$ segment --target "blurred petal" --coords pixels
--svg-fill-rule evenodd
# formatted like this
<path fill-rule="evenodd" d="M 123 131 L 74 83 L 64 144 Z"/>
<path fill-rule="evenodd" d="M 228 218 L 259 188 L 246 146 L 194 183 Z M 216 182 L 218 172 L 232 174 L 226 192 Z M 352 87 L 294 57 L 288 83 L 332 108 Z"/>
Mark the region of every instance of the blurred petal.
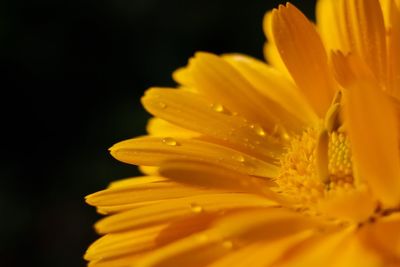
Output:
<path fill-rule="evenodd" d="M 373 249 L 389 262 L 390 262 L 394 265 L 390 265 L 387 262 L 387 266 L 398 266 L 400 263 L 400 213 L 394 213 L 388 216 L 380 218 L 374 223 L 365 225 L 362 231 L 365 243 L 372 249 Z"/>
<path fill-rule="evenodd" d="M 260 194 L 269 199 L 282 203 L 283 199 L 278 195 L 270 190 L 270 187 L 276 186 L 275 182 L 255 177 L 245 176 L 238 173 L 237 172 L 222 168 L 218 165 L 206 164 L 197 162 L 183 161 L 176 162 L 171 162 L 161 167 L 160 172 L 163 176 L 170 178 L 175 181 L 193 186 L 226 190 L 233 192 L 247 192 L 256 194 Z"/>
<path fill-rule="evenodd" d="M 252 243 L 238 250 L 223 257 L 209 266 L 212 267 L 220 267 L 243 266 L 262 267 L 269 266 L 279 259 L 285 253 L 290 249 L 306 239 L 311 237 L 315 233 L 311 230 L 306 230 L 298 233 L 274 240 L 261 241 Z"/>
<path fill-rule="evenodd" d="M 139 265 L 144 267 L 157 266 L 174 266 L 174 264 L 181 266 L 187 266 L 193 264 L 193 255 L 206 262 L 210 262 L 228 253 L 235 248 L 235 240 L 241 240 L 241 242 L 246 242 L 264 239 L 264 240 L 278 238 L 302 231 L 316 225 L 315 222 L 305 217 L 300 216 L 296 213 L 279 209 L 256 209 L 228 215 L 216 223 L 207 230 L 180 240 L 155 251 L 149 256 L 140 261 Z M 274 231 L 259 232 L 259 229 L 274 229 Z M 224 242 L 232 242 L 231 246 L 224 246 Z M 214 254 L 209 252 L 214 250 Z"/>
<path fill-rule="evenodd" d="M 317 26 L 322 39 L 323 39 L 324 43 L 328 50 L 339 50 L 344 53 L 350 52 L 349 41 L 346 34 L 346 26 L 347 28 L 345 16 L 343 11 L 344 7 L 344 0 L 317 0 L 316 13 Z"/>
<path fill-rule="evenodd" d="M 291 79 L 291 76 L 284 63 L 280 55 L 273 38 L 274 37 L 272 31 L 272 11 L 270 11 L 265 14 L 263 22 L 263 27 L 264 33 L 267 38 L 267 41 L 264 46 L 264 56 L 267 62 L 276 69 L 284 75 L 287 79 Z"/>
<path fill-rule="evenodd" d="M 382 11 L 379 0 L 349 0 L 344 2 L 344 11 L 346 22 L 347 37 L 350 45 L 350 51 L 360 56 L 365 62 L 376 76 L 378 81 L 383 84 L 387 78 L 387 54 L 386 33 Z"/>
<path fill-rule="evenodd" d="M 399 149 L 399 128 L 397 114 L 393 102 L 371 81 L 362 79 L 351 82 L 347 85 L 345 110 L 344 115 L 347 126 L 353 153 L 356 173 L 356 178 L 366 181 L 370 186 L 372 192 L 384 205 L 389 207 L 399 205 L 400 201 L 400 161 L 398 149 Z"/>
<path fill-rule="evenodd" d="M 275 42 L 279 52 L 285 64 L 294 80 L 318 115 L 323 118 L 332 100 L 335 90 L 335 86 L 328 67 L 328 60 L 325 49 L 319 36 L 314 27 L 300 11 L 291 4 L 284 6 L 280 6 L 278 10 L 273 10 L 272 25 L 272 30 Z"/>
<path fill-rule="evenodd" d="M 346 228 L 348 229 L 337 230 L 320 234 L 306 240 L 298 245 L 287 251 L 281 259 L 276 262 L 277 266 L 291 267 L 302 266 L 335 266 L 334 264 L 330 264 L 335 260 L 337 253 L 341 250 L 341 246 L 349 237 L 351 238 L 354 234 L 354 228 Z M 358 264 L 353 266 L 359 266 Z"/>

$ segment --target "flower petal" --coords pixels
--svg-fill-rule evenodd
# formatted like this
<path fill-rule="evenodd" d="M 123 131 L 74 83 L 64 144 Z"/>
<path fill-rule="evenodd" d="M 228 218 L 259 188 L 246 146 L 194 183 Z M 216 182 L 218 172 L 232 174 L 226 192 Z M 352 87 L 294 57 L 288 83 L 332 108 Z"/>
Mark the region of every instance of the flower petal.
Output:
<path fill-rule="evenodd" d="M 104 260 L 118 256 L 123 257 L 127 255 L 125 254 L 132 255 L 145 251 L 151 248 L 155 247 L 155 241 L 157 237 L 162 230 L 166 228 L 166 225 L 157 225 L 143 228 L 131 231 L 126 231 L 118 233 L 108 234 L 95 241 L 87 250 L 85 256 L 84 256 L 86 260 L 96 260 L 100 259 Z"/>
<path fill-rule="evenodd" d="M 183 67 L 178 69 L 173 73 L 173 79 L 182 86 L 192 88 L 194 85 L 193 77 L 187 67 Z"/>
<path fill-rule="evenodd" d="M 249 210 L 226 216 L 222 219 L 218 221 L 207 230 L 180 240 L 153 252 L 149 257 L 145 257 L 138 264 L 143 267 L 164 266 L 187 266 L 193 263 L 193 255 L 197 255 L 198 258 L 210 262 L 228 253 L 235 248 L 235 239 L 240 243 L 253 242 L 261 239 L 273 239 L 293 234 L 311 227 L 315 226 L 315 222 L 296 213 L 281 209 L 257 209 L 253 210 Z M 262 229 L 275 229 L 272 231 L 259 231 Z M 224 242 L 230 242 L 230 246 L 224 246 Z M 213 251 L 216 253 L 209 253 Z M 206 264 L 200 265 L 205 266 Z"/>
<path fill-rule="evenodd" d="M 150 205 L 143 207 L 139 207 L 135 209 L 109 216 L 96 223 L 96 230 L 100 233 L 109 233 L 132 229 L 136 229 L 141 227 L 170 222 L 178 219 L 195 215 L 202 212 L 211 212 L 223 211 L 247 207 L 266 207 L 276 205 L 275 203 L 263 197 L 250 194 L 238 193 L 221 193 L 217 194 L 205 194 L 166 200 Z"/>
<path fill-rule="evenodd" d="M 301 126 L 303 128 L 305 123 L 307 125 L 312 125 L 316 123 L 317 117 L 305 98 L 301 94 L 293 83 L 279 72 L 260 61 L 246 56 L 237 54 L 238 55 L 230 55 L 223 57 L 242 73 L 251 84 L 264 95 L 278 103 L 293 116 L 303 123 Z M 280 113 L 283 115 L 281 111 L 277 110 Z"/>
<path fill-rule="evenodd" d="M 387 41 L 388 43 L 388 73 L 389 79 L 388 90 L 394 95 L 398 98 L 400 98 L 400 60 L 397 59 L 400 58 L 400 1 L 397 1 L 397 5 L 393 0 L 391 0 L 389 8 L 390 13 L 389 14 L 390 27 Z"/>
<path fill-rule="evenodd" d="M 365 225 L 362 230 L 362 234 L 364 235 L 365 243 L 372 249 L 376 251 L 389 261 L 395 262 L 398 264 L 389 265 L 389 262 L 386 266 L 397 266 L 400 262 L 400 213 L 395 213 L 388 216 L 379 219 L 374 223 Z"/>
<path fill-rule="evenodd" d="M 111 187 L 105 190 L 97 192 L 86 197 L 86 200 L 90 205 L 99 207 L 104 211 L 107 209 L 111 209 L 116 206 L 122 207 L 124 204 L 128 208 L 133 208 L 132 205 L 136 204 L 140 206 L 146 203 L 153 203 L 156 201 L 180 198 L 181 197 L 186 197 L 194 195 L 208 194 L 219 191 L 216 190 L 192 187 L 187 186 L 168 180 L 159 181 L 140 184 L 133 183 L 131 186 L 125 186 Z M 131 179 L 136 180 L 146 179 L 146 178 L 137 177 Z"/>
<path fill-rule="evenodd" d="M 299 243 L 310 237 L 315 232 L 311 230 L 306 230 L 298 233 L 283 237 L 276 240 L 270 240 L 264 241 L 254 242 L 238 250 L 223 257 L 212 264 L 208 267 L 220 267 L 243 266 L 262 267 L 269 266 L 279 259 L 288 250 Z"/>
<path fill-rule="evenodd" d="M 100 259 L 94 260 L 89 262 L 88 267 L 115 267 L 128 266 L 132 266 L 136 261 L 142 257 L 143 257 L 143 254 L 137 253 L 139 254 L 131 255 L 126 255 L 123 257 L 119 257 L 104 259 Z"/>
<path fill-rule="evenodd" d="M 399 148 L 399 128 L 397 114 L 393 102 L 372 82 L 364 79 L 349 83 L 347 86 L 348 90 L 345 95 L 347 96 L 344 115 L 353 152 L 356 175 L 359 181 L 363 180 L 368 183 L 373 194 L 386 206 L 392 207 L 400 204 L 400 158 L 398 150 Z"/>
<path fill-rule="evenodd" d="M 239 173 L 264 177 L 276 177 L 278 168 L 274 165 L 235 150 L 219 145 L 204 141 L 192 139 L 148 137 L 140 137 L 118 143 L 111 148 L 111 154 L 117 159 L 123 162 L 137 165 L 154 166 L 159 166 L 168 161 L 183 159 L 214 164 L 216 162 L 222 167 L 237 171 Z"/>
<path fill-rule="evenodd" d="M 277 185 L 272 181 L 256 177 L 246 176 L 230 170 L 221 167 L 217 165 L 189 161 L 185 161 L 176 161 L 170 162 L 160 168 L 160 173 L 164 176 L 178 182 L 193 186 L 211 189 L 216 189 L 225 190 L 233 192 L 246 192 L 261 195 L 271 200 L 283 203 L 283 199 L 278 195 L 270 190 L 269 188 Z"/>
<path fill-rule="evenodd" d="M 383 259 L 379 257 L 379 256 L 376 252 L 368 250 L 357 236 L 357 232 L 354 237 L 349 237 L 341 244 L 340 248 L 336 250 L 336 254 L 332 260 L 332 265 L 330 266 L 339 267 L 359 266 L 368 267 L 374 267 L 391 266 L 385 264 Z"/>
<path fill-rule="evenodd" d="M 348 228 L 325 232 L 308 239 L 296 246 L 286 252 L 284 256 L 275 263 L 276 266 L 292 267 L 303 266 L 335 266 L 334 264 L 330 265 L 329 263 L 333 262 L 337 254 L 341 249 L 341 244 L 354 235 L 354 227 L 350 227 Z"/>
<path fill-rule="evenodd" d="M 338 218 L 355 222 L 362 222 L 368 219 L 373 213 L 377 205 L 375 199 L 365 190 L 363 191 L 355 189 L 348 192 L 344 191 L 332 195 L 332 197 L 327 197 L 321 201 L 318 205 L 319 211 L 333 218 Z"/>
<path fill-rule="evenodd" d="M 302 91 L 317 114 L 321 117 L 323 117 L 331 103 L 335 92 L 335 85 L 330 73 L 328 65 L 328 58 L 321 40 L 314 27 L 300 11 L 291 4 L 284 6 L 280 6 L 278 10 L 273 10 L 272 25 L 272 30 L 275 43 L 284 62 L 294 80 Z"/>
<path fill-rule="evenodd" d="M 343 11 L 344 7 L 344 0 L 317 0 L 316 13 L 317 27 L 327 49 L 335 51 L 339 50 L 343 53 L 348 53 L 350 49 L 349 41 L 346 34 L 347 33 L 346 28 L 347 27 L 346 22 L 345 15 Z"/>
<path fill-rule="evenodd" d="M 234 67 L 220 57 L 215 55 L 202 52 L 204 53 L 197 53 L 189 66 L 196 84 L 196 88 L 200 93 L 205 95 L 206 97 L 223 105 L 232 111 L 240 114 L 253 123 L 259 123 L 269 131 L 273 131 L 274 125 L 280 122 L 279 114 L 274 114 L 269 107 L 277 104 L 265 97 L 252 87 Z"/>
<path fill-rule="evenodd" d="M 160 118 L 154 117 L 149 120 L 147 126 L 147 131 L 150 136 L 156 136 L 161 137 L 170 136 L 188 138 L 192 138 L 199 137 L 200 133 L 192 131 L 189 130 L 171 123 Z"/>
<path fill-rule="evenodd" d="M 383 84 L 386 82 L 387 76 L 387 54 L 386 33 L 382 11 L 379 0 L 349 0 L 344 2 L 344 12 L 346 21 L 347 37 L 351 52 L 356 53 L 361 58 L 362 58 L 376 76 L 378 81 Z"/>
<path fill-rule="evenodd" d="M 270 11 L 265 14 L 263 21 L 263 28 L 265 36 L 267 37 L 267 41 L 264 46 L 263 50 L 266 61 L 277 70 L 283 74 L 287 79 L 291 80 L 292 78 L 283 61 L 280 55 L 273 38 L 272 27 L 272 11 Z"/>
<path fill-rule="evenodd" d="M 117 258 L 128 258 L 133 255 L 142 255 L 153 250 L 197 232 L 205 230 L 211 223 L 217 219 L 220 215 L 211 213 L 199 213 L 181 220 L 170 222 L 166 224 L 160 224 L 153 226 L 144 226 L 139 229 L 131 230 L 108 234 L 99 239 L 90 246 L 85 255 L 85 259 L 90 260 L 95 260 L 108 261 Z M 129 265 L 133 264 L 133 260 Z"/>
<path fill-rule="evenodd" d="M 251 124 L 242 118 L 234 115 L 222 105 L 213 103 L 197 93 L 173 89 L 149 89 L 142 99 L 143 104 L 148 111 L 154 115 L 178 126 L 187 129 L 191 132 L 197 132 L 212 137 L 225 145 L 248 154 L 264 158 L 270 158 L 274 154 L 279 154 L 281 149 L 279 144 L 274 140 L 259 126 L 255 129 L 255 124 Z M 163 136 L 179 137 L 172 132 L 171 135 L 165 135 Z"/>

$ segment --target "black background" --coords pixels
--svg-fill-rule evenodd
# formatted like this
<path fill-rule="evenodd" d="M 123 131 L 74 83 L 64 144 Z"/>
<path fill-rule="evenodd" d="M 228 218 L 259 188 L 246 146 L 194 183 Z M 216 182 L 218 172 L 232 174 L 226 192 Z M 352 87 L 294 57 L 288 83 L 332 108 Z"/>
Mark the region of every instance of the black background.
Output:
<path fill-rule="evenodd" d="M 2 151 L 0 189 L 0 266 L 85 266 L 82 256 L 87 246 L 97 238 L 91 225 L 101 216 L 96 215 L 95 210 L 84 203 L 84 196 L 104 188 L 110 181 L 138 174 L 136 168 L 118 162 L 108 155 L 107 148 L 118 141 L 143 134 L 148 116 L 140 106 L 140 97 L 149 86 L 174 86 L 170 75 L 173 70 L 186 64 L 188 58 L 199 50 L 217 53 L 240 52 L 262 58 L 262 46 L 265 39 L 262 30 L 262 19 L 265 12 L 285 1 L 244 1 L 222 0 L 218 1 L 138 0 L 46 0 L 26 1 L 10 0 L 0 2 L 0 48 L 2 143 Z M 303 10 L 309 17 L 313 17 L 315 1 L 291 1 Z"/>

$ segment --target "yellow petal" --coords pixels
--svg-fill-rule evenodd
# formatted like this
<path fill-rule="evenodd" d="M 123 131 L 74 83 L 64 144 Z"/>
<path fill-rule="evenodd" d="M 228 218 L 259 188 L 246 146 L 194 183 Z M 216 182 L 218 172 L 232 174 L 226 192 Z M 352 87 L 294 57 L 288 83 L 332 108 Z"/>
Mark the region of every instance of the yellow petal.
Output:
<path fill-rule="evenodd" d="M 358 180 L 362 180 L 368 183 L 373 194 L 386 206 L 390 207 L 399 205 L 400 201 L 400 161 L 398 149 L 399 147 L 399 126 L 396 111 L 393 103 L 372 81 L 364 80 L 360 80 L 347 84 L 346 99 L 344 117 L 347 122 L 348 132 L 354 158 L 355 169 Z"/>
<path fill-rule="evenodd" d="M 320 117 L 324 116 L 333 98 L 335 90 L 335 86 L 328 67 L 328 58 L 321 40 L 313 25 L 307 19 L 302 13 L 291 4 L 284 6 L 280 6 L 278 10 L 273 10 L 272 25 L 272 30 L 275 42 L 279 52 L 285 64 L 294 80 L 304 94 L 315 111 Z"/>
<path fill-rule="evenodd" d="M 394 0 L 390 0 L 389 18 L 390 27 L 388 30 L 389 32 L 387 42 L 388 40 L 388 77 L 389 81 L 388 88 L 389 92 L 395 96 L 400 100 L 400 60 L 397 59 L 400 58 L 400 3 L 395 4 Z"/>
<path fill-rule="evenodd" d="M 279 122 L 279 115 L 272 112 L 268 105 L 275 105 L 272 101 L 265 97 L 252 87 L 234 67 L 221 58 L 215 55 L 207 53 L 197 53 L 190 66 L 191 72 L 196 83 L 196 89 L 210 99 L 225 106 L 232 111 L 238 113 L 254 123 L 259 123 L 267 130 L 272 131 L 275 124 Z"/>
<path fill-rule="evenodd" d="M 196 194 L 198 195 L 206 193 L 211 193 L 214 191 L 210 189 L 204 189 L 185 186 L 169 180 L 163 181 L 137 185 L 118 187 L 113 187 L 87 196 L 86 199 L 87 203 L 94 206 L 109 206 L 139 203 L 151 201 L 164 200 L 175 198 L 190 196 Z M 140 179 L 139 177 L 134 179 Z"/>
<path fill-rule="evenodd" d="M 105 190 L 97 192 L 86 197 L 86 202 L 97 207 L 99 213 L 104 214 L 112 214 L 137 208 L 141 208 L 152 205 L 174 198 L 195 195 L 207 194 L 224 191 L 221 189 L 217 190 L 201 188 L 195 188 L 178 184 L 163 177 L 151 176 L 145 176 L 121 180 L 113 183 Z"/>
<path fill-rule="evenodd" d="M 229 62 L 235 66 L 254 87 L 267 97 L 280 104 L 284 108 L 293 116 L 303 123 L 302 128 L 304 124 L 313 125 L 317 122 L 317 117 L 305 98 L 301 94 L 293 83 L 279 72 L 260 61 L 246 56 L 237 54 L 238 55 L 230 55 L 223 57 Z M 278 110 L 276 112 L 282 112 Z"/>
<path fill-rule="evenodd" d="M 139 171 L 143 174 L 149 175 L 151 176 L 160 174 L 159 173 L 158 171 L 159 167 L 155 166 L 138 166 Z"/>
<path fill-rule="evenodd" d="M 84 256 L 86 260 L 93 260 L 113 258 L 119 256 L 126 256 L 127 253 L 131 255 L 145 251 L 151 248 L 155 247 L 155 241 L 157 237 L 162 230 L 166 228 L 166 225 L 158 225 L 154 226 L 146 227 L 136 230 L 118 233 L 108 234 L 95 241 L 87 250 L 85 256 Z"/>
<path fill-rule="evenodd" d="M 346 220 L 358 222 L 362 222 L 372 215 L 376 207 L 376 201 L 372 197 L 369 192 L 365 191 L 357 190 L 353 190 L 349 192 L 344 191 L 339 194 L 335 194 L 331 197 L 328 197 L 320 202 L 318 205 L 319 210 L 323 213 L 334 218 L 338 218 Z"/>
<path fill-rule="evenodd" d="M 349 0 L 344 2 L 345 4 L 344 10 L 347 22 L 346 26 L 348 41 L 350 45 L 351 52 L 355 53 L 361 57 L 376 76 L 378 81 L 383 84 L 387 81 L 387 61 L 386 34 L 383 16 L 379 0 Z"/>
<path fill-rule="evenodd" d="M 358 236 L 358 233 L 354 233 L 354 236 L 350 236 L 343 241 L 339 248 L 335 250 L 335 255 L 330 261 L 332 267 L 351 267 L 356 266 L 371 267 L 375 267 L 390 266 L 385 264 L 381 258 L 380 258 L 376 252 L 368 250 L 362 242 Z"/>
<path fill-rule="evenodd" d="M 132 255 L 141 254 L 153 250 L 197 232 L 202 231 L 207 228 L 210 224 L 218 218 L 219 214 L 203 213 L 199 213 L 181 220 L 170 222 L 166 224 L 162 224 L 148 227 L 144 226 L 139 229 L 114 233 L 108 234 L 99 239 L 90 246 L 85 255 L 85 259 L 90 260 L 108 260 L 119 257 L 122 258 L 128 257 Z"/>
<path fill-rule="evenodd" d="M 318 29 L 321 36 L 327 49 L 337 51 L 335 50 L 339 50 L 344 53 L 348 53 L 350 49 L 349 41 L 347 37 L 345 14 L 343 11 L 344 7 L 344 0 L 318 0 L 316 8 L 316 17 Z"/>
<path fill-rule="evenodd" d="M 225 169 L 217 165 L 186 161 L 177 161 L 175 162 L 170 162 L 160 168 L 160 173 L 164 176 L 170 178 L 175 181 L 193 186 L 209 188 L 212 188 L 234 192 L 246 192 L 263 195 L 269 199 L 282 203 L 283 201 L 279 196 L 271 191 L 270 187 L 277 186 L 274 182 L 260 178 L 242 175 L 236 172 Z"/>
<path fill-rule="evenodd" d="M 109 188 L 113 189 L 120 188 L 128 188 L 145 185 L 145 184 L 149 184 L 154 183 L 166 181 L 167 179 L 163 177 L 157 176 L 142 176 L 140 177 L 136 177 L 123 179 L 112 182 L 109 186 Z"/>
<path fill-rule="evenodd" d="M 244 174 L 266 177 L 275 177 L 279 168 L 272 164 L 223 146 L 199 140 L 192 139 L 148 137 L 140 137 L 118 143 L 111 148 L 111 154 L 117 159 L 123 162 L 138 165 L 155 166 L 159 166 L 166 162 L 176 160 L 189 160 L 213 164 L 217 162 L 221 166 L 238 172 Z"/>
<path fill-rule="evenodd" d="M 287 252 L 280 260 L 276 262 L 276 266 L 292 267 L 303 266 L 335 266 L 334 264 L 330 264 L 335 260 L 337 253 L 342 249 L 341 246 L 348 238 L 354 236 L 354 227 L 349 227 L 351 228 L 322 233 L 306 240 Z"/>
<path fill-rule="evenodd" d="M 310 237 L 315 232 L 311 230 L 306 230 L 292 235 L 275 240 L 262 241 L 258 242 L 254 242 L 245 247 L 238 250 L 223 257 L 217 261 L 210 265 L 210 267 L 220 267 L 243 266 L 262 267 L 269 266 L 281 257 L 286 252 L 291 248 L 301 242 Z"/>
<path fill-rule="evenodd" d="M 145 108 L 152 114 L 182 128 L 188 129 L 191 132 L 198 132 L 218 140 L 225 145 L 251 155 L 270 158 L 274 154 L 279 154 L 281 145 L 271 138 L 261 127 L 255 128 L 255 124 L 250 123 L 242 118 L 235 116 L 225 107 L 218 103 L 214 103 L 205 98 L 197 93 L 173 89 L 149 89 L 142 99 Z M 180 137 L 173 132 L 163 136 Z M 159 104 L 161 100 L 163 105 Z"/>
<path fill-rule="evenodd" d="M 372 249 L 376 251 L 389 261 L 397 262 L 397 264 L 400 264 L 400 216 L 398 213 L 394 213 L 388 216 L 380 218 L 374 223 L 365 225 L 362 229 L 365 243 Z M 387 264 L 387 266 L 393 266 L 388 264 Z"/>
<path fill-rule="evenodd" d="M 173 79 L 178 83 L 183 86 L 188 87 L 193 87 L 194 85 L 193 78 L 189 71 L 186 67 L 182 67 L 173 72 Z"/>
<path fill-rule="evenodd" d="M 268 207 L 276 204 L 263 197 L 250 194 L 238 193 L 221 193 L 219 194 L 207 194 L 197 195 L 175 199 L 166 200 L 155 204 L 146 206 L 109 216 L 99 221 L 96 225 L 96 230 L 100 233 L 108 233 L 131 229 L 136 229 L 141 227 L 168 222 L 181 218 L 192 216 L 202 212 L 214 212 L 247 207 Z"/>
<path fill-rule="evenodd" d="M 140 254 L 136 254 L 134 255 L 127 255 L 123 257 L 118 257 L 107 259 L 102 259 L 96 260 L 89 262 L 88 267 L 114 267 L 129 266 L 133 266 L 136 261 L 142 257 L 144 256 Z"/>
<path fill-rule="evenodd" d="M 143 267 L 158 266 L 174 266 L 173 263 L 180 266 L 187 266 L 193 262 L 190 257 L 194 255 L 200 256 L 199 258 L 211 261 L 235 249 L 235 239 L 238 243 L 254 241 L 260 240 L 268 238 L 271 239 L 293 234 L 316 225 L 305 217 L 300 216 L 295 213 L 281 209 L 257 209 L 255 210 L 250 210 L 237 213 L 230 216 L 229 215 L 218 221 L 207 230 L 180 240 L 153 252 L 151 256 L 145 257 L 138 264 Z M 263 229 L 275 229 L 272 231 L 260 231 Z M 224 246 L 224 242 L 230 242 L 230 246 Z M 176 259 L 180 260 L 180 264 L 176 264 Z M 210 254 L 209 250 L 217 252 Z M 183 258 L 187 260 L 182 262 Z M 287 228 L 290 223 L 291 227 Z"/>
<path fill-rule="evenodd" d="M 270 11 L 265 14 L 263 21 L 263 27 L 264 33 L 267 38 L 267 41 L 264 46 L 263 50 L 266 61 L 288 79 L 292 79 L 290 74 L 285 65 L 280 55 L 275 43 L 274 43 L 272 31 L 272 11 Z"/>
<path fill-rule="evenodd" d="M 200 135 L 199 133 L 183 128 L 162 119 L 158 118 L 152 118 L 148 121 L 147 128 L 147 132 L 152 136 L 156 136 L 161 137 L 170 136 L 179 137 L 190 138 L 199 137 Z"/>

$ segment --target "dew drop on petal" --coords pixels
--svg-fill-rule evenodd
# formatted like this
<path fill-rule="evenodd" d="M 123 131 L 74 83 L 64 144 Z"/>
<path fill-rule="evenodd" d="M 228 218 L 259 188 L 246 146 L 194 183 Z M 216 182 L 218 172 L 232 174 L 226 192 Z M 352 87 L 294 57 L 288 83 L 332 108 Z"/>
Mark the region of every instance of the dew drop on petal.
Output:
<path fill-rule="evenodd" d="M 167 145 L 170 146 L 177 146 L 178 144 L 178 142 L 174 139 L 170 137 L 166 137 L 162 139 L 162 143 Z"/>
<path fill-rule="evenodd" d="M 211 107 L 215 112 L 219 112 L 220 113 L 224 112 L 225 109 L 224 109 L 223 105 L 219 104 L 212 104 Z"/>
<path fill-rule="evenodd" d="M 258 124 L 251 124 L 250 127 L 251 128 L 255 131 L 256 134 L 263 137 L 266 136 L 266 133 L 262 127 L 263 126 L 261 126 Z"/>
<path fill-rule="evenodd" d="M 163 102 L 159 102 L 158 104 L 161 109 L 165 109 L 167 106 L 168 105 Z"/>
<path fill-rule="evenodd" d="M 237 161 L 242 163 L 246 160 L 245 159 L 242 155 L 238 154 L 239 155 L 233 155 L 232 158 Z"/>
<path fill-rule="evenodd" d="M 191 202 L 190 207 L 192 211 L 192 212 L 197 213 L 201 213 L 203 211 L 203 207 L 196 203 L 192 203 Z"/>
<path fill-rule="evenodd" d="M 211 105 L 211 109 L 216 112 L 221 113 L 227 115 L 232 115 L 232 112 L 227 109 L 227 108 L 222 105 L 222 104 L 215 103 Z"/>

